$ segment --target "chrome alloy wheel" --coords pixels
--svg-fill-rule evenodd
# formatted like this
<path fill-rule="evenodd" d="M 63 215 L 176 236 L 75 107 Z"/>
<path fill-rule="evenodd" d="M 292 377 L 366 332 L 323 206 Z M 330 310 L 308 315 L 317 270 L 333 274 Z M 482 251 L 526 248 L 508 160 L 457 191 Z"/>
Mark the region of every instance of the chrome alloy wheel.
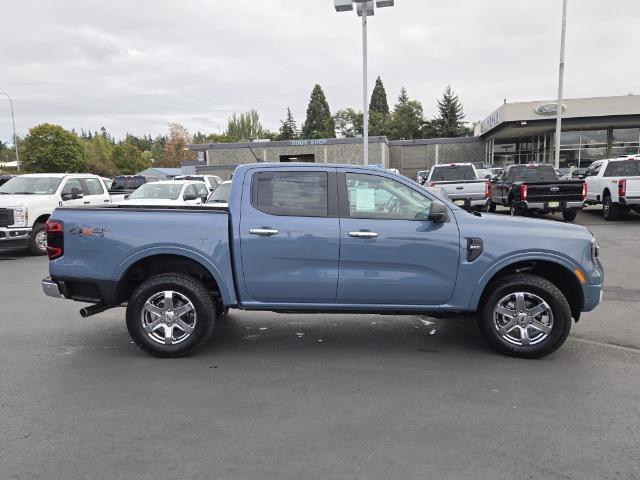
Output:
<path fill-rule="evenodd" d="M 493 315 L 494 325 L 499 335 L 509 343 L 520 346 L 535 345 L 545 340 L 551 333 L 553 326 L 553 314 L 551 308 L 540 296 L 527 292 L 514 292 L 504 297 L 497 302 Z"/>
<path fill-rule="evenodd" d="M 150 297 L 145 303 L 141 315 L 142 327 L 147 336 L 157 343 L 165 345 L 174 345 L 184 342 L 193 332 L 196 325 L 197 317 L 194 305 L 185 295 L 174 291 L 161 291 Z"/>
<path fill-rule="evenodd" d="M 35 243 L 40 250 L 44 252 L 46 251 L 47 243 L 47 234 L 45 230 L 40 230 L 36 235 L 35 239 Z"/>

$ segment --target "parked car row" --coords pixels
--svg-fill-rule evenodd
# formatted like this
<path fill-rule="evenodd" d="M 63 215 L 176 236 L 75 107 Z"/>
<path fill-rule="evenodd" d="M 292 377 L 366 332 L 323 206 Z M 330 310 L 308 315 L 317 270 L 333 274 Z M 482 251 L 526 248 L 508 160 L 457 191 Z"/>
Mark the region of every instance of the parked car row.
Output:
<path fill-rule="evenodd" d="M 418 171 L 416 181 L 428 187 L 441 187 L 452 202 L 467 210 L 484 210 L 494 213 L 498 205 L 508 207 L 512 216 L 534 213 L 540 214 L 561 213 L 565 221 L 573 221 L 580 209 L 587 205 L 603 205 L 603 218 L 614 221 L 630 211 L 640 212 L 640 156 L 625 156 L 618 158 L 595 161 L 582 173 L 567 176 L 549 164 L 516 164 L 501 168 L 478 169 L 470 163 L 435 164 L 429 171 Z"/>
<path fill-rule="evenodd" d="M 54 210 L 59 207 L 93 207 L 113 204 L 120 205 L 139 206 L 164 205 L 169 206 L 198 205 L 206 202 L 209 196 L 222 183 L 219 177 L 211 176 L 193 176 L 178 180 L 147 182 L 147 178 L 140 176 L 119 176 L 112 180 L 89 174 L 28 174 L 10 178 L 0 186 L 0 247 L 16 247 L 25 246 L 34 255 L 46 255 L 46 241 L 45 224 Z M 220 201 L 228 196 L 228 188 L 225 196 L 222 191 L 215 197 Z"/>

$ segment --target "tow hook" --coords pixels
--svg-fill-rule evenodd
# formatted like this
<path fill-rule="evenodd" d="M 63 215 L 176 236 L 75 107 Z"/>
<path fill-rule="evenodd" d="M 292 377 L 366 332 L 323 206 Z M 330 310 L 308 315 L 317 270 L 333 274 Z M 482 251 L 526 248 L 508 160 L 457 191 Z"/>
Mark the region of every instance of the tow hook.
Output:
<path fill-rule="evenodd" d="M 82 318 L 86 318 L 103 312 L 113 307 L 103 303 L 98 304 L 90 305 L 90 306 L 83 308 L 79 312 Z"/>

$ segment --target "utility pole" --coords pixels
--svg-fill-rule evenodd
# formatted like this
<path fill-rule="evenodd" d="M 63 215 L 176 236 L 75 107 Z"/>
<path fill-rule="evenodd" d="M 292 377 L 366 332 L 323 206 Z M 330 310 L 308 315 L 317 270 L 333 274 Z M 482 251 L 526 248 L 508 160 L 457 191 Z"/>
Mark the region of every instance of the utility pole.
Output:
<path fill-rule="evenodd" d="M 363 138 L 364 160 L 364 164 L 366 167 L 369 163 L 368 121 L 369 112 L 368 111 L 368 95 L 367 72 L 368 59 L 367 54 L 367 8 L 362 8 L 362 31 L 363 53 Z"/>
<path fill-rule="evenodd" d="M 14 145 L 16 156 L 16 162 L 18 173 L 20 170 L 20 163 L 19 156 L 18 139 L 16 133 L 14 116 L 13 105 L 12 100 L 8 93 L 0 92 L 0 95 L 5 95 L 9 100 L 12 120 L 13 132 L 14 141 Z"/>
<path fill-rule="evenodd" d="M 562 24 L 561 35 L 561 44 L 560 55 L 559 72 L 558 95 L 557 105 L 556 120 L 555 145 L 555 155 L 554 164 L 555 168 L 559 168 L 560 158 L 561 125 L 562 121 L 562 113 L 563 87 L 565 63 L 565 47 L 566 29 L 567 7 L 567 0 L 563 0 Z"/>

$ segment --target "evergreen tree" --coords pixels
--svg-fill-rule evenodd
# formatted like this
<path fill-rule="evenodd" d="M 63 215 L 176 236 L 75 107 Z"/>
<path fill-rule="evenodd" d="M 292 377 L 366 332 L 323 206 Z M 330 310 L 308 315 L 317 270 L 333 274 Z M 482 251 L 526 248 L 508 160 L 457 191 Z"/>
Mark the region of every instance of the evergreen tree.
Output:
<path fill-rule="evenodd" d="M 388 104 L 386 92 L 382 80 L 378 75 L 371 97 L 369 108 L 370 113 L 378 113 L 384 116 L 388 116 L 390 112 Z"/>
<path fill-rule="evenodd" d="M 278 140 L 290 140 L 294 139 L 299 138 L 299 132 L 295 121 L 293 117 L 289 107 L 287 107 L 287 112 L 285 120 L 281 121 L 281 125 L 278 136 Z"/>
<path fill-rule="evenodd" d="M 398 102 L 395 106 L 389 125 L 389 134 L 390 138 L 395 140 L 400 139 L 410 139 L 421 138 L 421 132 L 425 122 L 423 116 L 423 108 L 421 103 L 416 100 L 410 100 L 405 88 L 402 87 L 401 92 L 398 98 Z"/>
<path fill-rule="evenodd" d="M 336 136 L 334 119 L 331 115 L 329 106 L 321 86 L 317 84 L 313 88 L 306 114 L 306 119 L 302 127 L 302 136 L 305 138 L 333 138 Z"/>
<path fill-rule="evenodd" d="M 253 109 L 248 112 L 238 114 L 234 113 L 232 115 L 228 120 L 226 135 L 235 139 L 236 141 L 263 138 L 265 131 L 262 126 L 260 121 L 258 112 Z"/>
<path fill-rule="evenodd" d="M 469 130 L 464 124 L 464 114 L 463 107 L 458 97 L 453 91 L 451 86 L 447 86 L 443 93 L 443 98 L 437 102 L 438 110 L 438 115 L 435 120 L 436 130 L 439 137 L 455 137 L 469 134 Z"/>

